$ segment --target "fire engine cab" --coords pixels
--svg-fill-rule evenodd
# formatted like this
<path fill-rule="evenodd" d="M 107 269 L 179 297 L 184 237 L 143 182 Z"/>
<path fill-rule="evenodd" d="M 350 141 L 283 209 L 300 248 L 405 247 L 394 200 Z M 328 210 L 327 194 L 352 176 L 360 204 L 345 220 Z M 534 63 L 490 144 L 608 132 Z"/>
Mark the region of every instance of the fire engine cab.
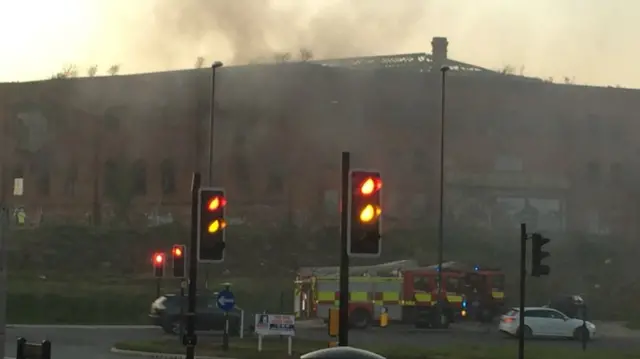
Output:
<path fill-rule="evenodd" d="M 410 323 L 425 327 L 446 327 L 452 322 L 466 317 L 471 300 L 483 294 L 490 297 L 500 307 L 504 302 L 504 274 L 499 270 L 466 265 L 454 262 L 443 263 L 442 277 L 443 285 L 439 290 L 438 279 L 438 269 L 435 265 L 424 267 L 419 266 L 416 261 L 404 260 L 372 266 L 351 267 L 349 283 L 349 311 L 350 325 L 355 328 L 366 328 L 379 320 L 381 312 L 385 309 L 390 321 Z M 327 320 L 330 307 L 339 307 L 339 267 L 307 267 L 300 270 L 295 281 L 294 312 L 299 319 L 316 318 Z M 441 316 L 433 316 L 438 301 L 443 308 Z"/>

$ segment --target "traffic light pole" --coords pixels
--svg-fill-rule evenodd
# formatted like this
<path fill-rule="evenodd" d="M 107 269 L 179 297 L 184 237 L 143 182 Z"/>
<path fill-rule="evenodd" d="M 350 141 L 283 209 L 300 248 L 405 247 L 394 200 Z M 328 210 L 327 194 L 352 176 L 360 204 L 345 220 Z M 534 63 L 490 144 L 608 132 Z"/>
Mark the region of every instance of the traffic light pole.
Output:
<path fill-rule="evenodd" d="M 183 284 L 187 283 L 183 280 L 181 280 L 180 291 L 180 324 L 179 328 L 180 340 L 184 337 L 185 331 L 184 332 L 185 315 L 184 311 L 185 285 Z"/>
<path fill-rule="evenodd" d="M 521 223 L 520 254 L 520 288 L 519 311 L 518 350 L 518 359 L 524 359 L 525 319 L 524 310 L 525 312 L 526 279 L 526 260 L 527 238 L 526 223 Z"/>
<path fill-rule="evenodd" d="M 347 232 L 348 222 L 348 203 L 350 194 L 349 190 L 350 152 L 342 152 L 341 186 L 341 204 L 340 208 L 341 212 L 340 240 L 340 262 L 339 305 L 339 323 L 338 342 L 339 346 L 348 346 L 349 314 L 349 267 L 348 244 Z"/>
<path fill-rule="evenodd" d="M 7 289 L 7 265 L 6 261 L 7 257 L 6 251 L 9 227 L 9 209 L 5 206 L 7 204 L 0 199 L 0 357 L 5 357 L 6 322 L 6 311 Z"/>
<path fill-rule="evenodd" d="M 189 260 L 188 302 L 188 306 L 186 315 L 187 333 L 183 339 L 183 343 L 186 347 L 186 359 L 195 359 L 195 347 L 197 343 L 197 338 L 195 332 L 195 321 L 197 282 L 198 260 L 198 243 L 197 239 L 198 223 L 197 215 L 198 211 L 199 194 L 199 190 L 201 186 L 201 174 L 195 171 L 192 178 L 191 229 L 191 238 Z"/>

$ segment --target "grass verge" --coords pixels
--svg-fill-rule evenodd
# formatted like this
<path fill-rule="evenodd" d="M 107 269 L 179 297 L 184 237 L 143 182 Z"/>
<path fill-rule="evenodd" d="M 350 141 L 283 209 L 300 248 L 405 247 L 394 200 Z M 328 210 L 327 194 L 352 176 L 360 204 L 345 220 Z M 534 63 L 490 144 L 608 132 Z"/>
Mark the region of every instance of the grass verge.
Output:
<path fill-rule="evenodd" d="M 625 323 L 626 327 L 633 330 L 640 330 L 640 318 L 638 319 L 631 320 Z"/>
<path fill-rule="evenodd" d="M 151 303 L 156 297 L 156 281 L 152 278 L 133 278 L 99 277 L 92 279 L 75 280 L 59 278 L 42 280 L 34 276 L 18 276 L 14 275 L 9 281 L 7 309 L 8 321 L 13 324 L 149 324 L 148 314 Z M 228 278 L 224 280 L 233 283 L 232 288 L 239 306 L 248 311 L 261 312 L 265 310 L 271 312 L 280 312 L 289 311 L 292 307 L 290 290 L 273 291 L 273 288 L 285 288 L 287 283 L 291 289 L 293 284 L 286 282 L 259 282 L 250 278 Z M 161 293 L 177 293 L 180 282 L 169 277 L 162 280 Z"/>
<path fill-rule="evenodd" d="M 461 345 L 445 347 L 429 348 L 411 348 L 406 346 L 398 347 L 387 346 L 367 347 L 363 348 L 380 354 L 390 359 L 511 359 L 517 357 L 517 347 L 516 342 L 501 346 Z M 214 343 L 205 337 L 201 339 L 196 349 L 197 355 L 240 359 L 290 359 L 286 352 L 287 344 L 286 339 L 272 338 L 264 338 L 262 352 L 257 352 L 257 338 L 253 337 L 231 340 L 229 352 L 223 352 L 220 347 L 220 339 L 216 338 Z M 614 351 L 590 350 L 584 352 L 578 348 L 564 348 L 537 346 L 527 346 L 526 353 L 526 359 L 600 359 L 613 356 L 617 359 L 640 359 L 640 353 L 627 353 Z M 176 339 L 166 339 L 164 340 L 138 341 L 127 341 L 117 343 L 113 346 L 117 349 L 159 353 L 182 354 L 186 349 L 178 343 Z M 298 357 L 305 353 L 327 347 L 327 342 L 294 338 L 293 345 L 293 357 Z"/>

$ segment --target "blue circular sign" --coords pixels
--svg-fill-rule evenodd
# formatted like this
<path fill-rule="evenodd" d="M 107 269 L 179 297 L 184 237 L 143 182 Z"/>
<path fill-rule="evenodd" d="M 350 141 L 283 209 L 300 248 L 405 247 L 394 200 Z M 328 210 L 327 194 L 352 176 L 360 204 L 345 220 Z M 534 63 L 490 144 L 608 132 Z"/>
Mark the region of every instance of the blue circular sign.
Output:
<path fill-rule="evenodd" d="M 227 290 L 223 290 L 218 293 L 217 299 L 216 304 L 217 302 L 217 307 L 226 312 L 231 311 L 235 306 L 235 298 L 232 292 Z"/>

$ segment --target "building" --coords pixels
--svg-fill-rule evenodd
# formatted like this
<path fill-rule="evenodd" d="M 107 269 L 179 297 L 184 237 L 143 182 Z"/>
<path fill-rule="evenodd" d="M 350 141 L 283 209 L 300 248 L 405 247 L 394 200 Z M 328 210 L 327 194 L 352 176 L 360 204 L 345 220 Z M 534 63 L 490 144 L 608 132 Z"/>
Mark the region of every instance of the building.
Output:
<path fill-rule="evenodd" d="M 227 188 L 233 223 L 268 224 L 290 223 L 305 226 L 337 223 L 340 151 L 351 150 L 355 167 L 379 168 L 384 172 L 386 226 L 436 226 L 438 201 L 441 80 L 440 66 L 448 65 L 445 155 L 447 225 L 506 230 L 525 220 L 535 229 L 553 232 L 577 231 L 598 234 L 619 234 L 631 239 L 636 236 L 637 198 L 634 183 L 640 147 L 633 142 L 640 128 L 635 120 L 640 106 L 640 92 L 634 90 L 567 85 L 497 72 L 448 59 L 446 38 L 433 38 L 433 54 L 412 54 L 280 64 L 227 67 L 217 69 L 212 183 Z M 132 223 L 149 225 L 187 219 L 191 173 L 199 169 L 207 179 L 210 69 L 134 75 L 0 84 L 2 197 L 15 208 L 25 208 L 31 221 L 104 221 L 127 217 Z M 11 181 L 21 174 L 25 178 L 25 196 L 11 196 Z"/>

